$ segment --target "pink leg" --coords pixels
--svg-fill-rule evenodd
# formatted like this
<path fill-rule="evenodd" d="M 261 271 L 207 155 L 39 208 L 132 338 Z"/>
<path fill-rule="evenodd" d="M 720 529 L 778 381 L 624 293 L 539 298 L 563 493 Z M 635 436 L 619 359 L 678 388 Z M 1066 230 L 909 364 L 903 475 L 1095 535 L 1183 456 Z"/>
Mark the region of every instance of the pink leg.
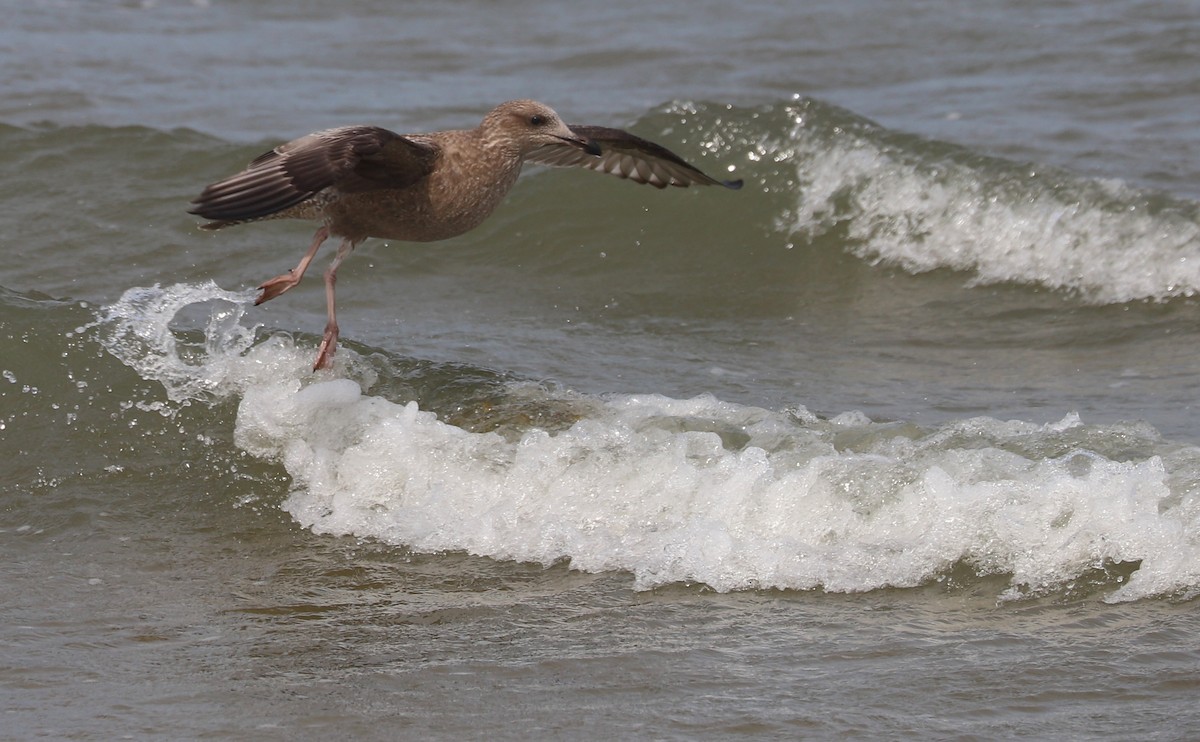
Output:
<path fill-rule="evenodd" d="M 323 243 L 329 237 L 329 231 L 326 226 L 322 226 L 316 231 L 310 248 L 294 269 L 269 280 L 258 287 L 263 293 L 256 299 L 255 305 L 261 304 L 285 292 L 300 282 L 308 266 Z"/>
<path fill-rule="evenodd" d="M 324 277 L 326 292 L 328 321 L 313 370 L 329 367 L 336 347 L 339 330 L 336 318 L 335 297 L 336 271 L 342 262 L 356 246 L 357 242 L 345 238 L 341 244 L 332 262 L 325 272 Z"/>

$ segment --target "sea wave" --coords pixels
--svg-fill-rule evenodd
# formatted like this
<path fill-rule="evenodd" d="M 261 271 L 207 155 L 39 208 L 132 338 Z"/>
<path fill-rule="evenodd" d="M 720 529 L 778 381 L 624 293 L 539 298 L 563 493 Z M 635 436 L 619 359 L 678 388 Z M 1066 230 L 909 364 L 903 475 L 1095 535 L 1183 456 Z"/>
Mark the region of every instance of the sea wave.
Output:
<path fill-rule="evenodd" d="M 333 372 L 309 373 L 310 349 L 299 351 L 289 335 L 254 333 L 234 319 L 251 299 L 210 285 L 183 284 L 130 290 L 121 301 L 99 311 L 93 333 L 110 354 L 161 386 L 176 403 L 219 395 L 238 402 L 234 438 L 242 452 L 285 468 L 292 485 L 282 507 L 300 524 L 319 533 L 369 538 L 425 552 L 462 551 L 498 559 L 551 564 L 564 561 L 577 570 L 628 572 L 639 590 L 672 583 L 700 583 L 719 591 L 776 588 L 852 592 L 938 583 L 959 572 L 1009 577 L 1004 599 L 1075 589 L 1096 590 L 1113 602 L 1156 596 L 1192 597 L 1200 590 L 1200 449 L 1166 442 L 1147 424 L 1087 425 L 1072 414 L 1051 425 L 973 417 L 934 427 L 874 421 L 853 410 L 825 419 L 801 407 L 773 410 L 724 402 L 708 395 L 684 400 L 654 394 L 587 396 L 494 375 L 486 384 L 488 394 L 506 396 L 508 405 L 481 404 L 504 420 L 455 425 L 450 400 L 427 403 L 412 388 L 386 383 L 396 359 L 343 347 Z M 189 307 L 202 309 L 184 322 L 176 318 Z M 181 352 L 180 332 L 192 338 Z"/>
<path fill-rule="evenodd" d="M 536 179 L 512 195 L 513 205 L 484 227 L 473 259 L 519 262 L 535 270 L 588 274 L 621 272 L 636 286 L 644 277 L 702 276 L 707 286 L 715 273 L 739 287 L 799 285 L 815 263 L 831 268 L 823 252 L 849 253 L 868 265 L 892 267 L 914 275 L 943 270 L 962 272 L 969 287 L 1005 283 L 1053 289 L 1091 305 L 1164 300 L 1200 293 L 1200 203 L 1112 179 L 1093 178 L 1041 163 L 1011 161 L 950 143 L 891 129 L 813 97 L 752 107 L 680 100 L 649 112 L 631 126 L 636 133 L 669 144 L 690 160 L 723 177 L 744 177 L 746 186 L 740 194 L 649 196 L 636 190 L 554 175 Z M 605 244 L 604 253 L 563 250 L 563 245 Z M 502 252 L 491 249 L 496 241 L 511 241 Z"/>
<path fill-rule="evenodd" d="M 734 126 L 753 160 L 772 163 L 768 180 L 792 190 L 796 203 L 778 217 L 777 228 L 792 238 L 809 241 L 835 233 L 849 251 L 873 263 L 896 266 L 913 273 L 945 269 L 969 272 L 971 284 L 1022 283 L 1063 290 L 1095 304 L 1194 296 L 1200 288 L 1200 204 L 1132 186 L 1118 180 L 1089 178 L 1046 165 L 1002 160 L 951 144 L 891 130 L 849 112 L 814 99 L 799 99 L 788 104 L 743 112 Z"/>
<path fill-rule="evenodd" d="M 739 295 L 755 285 L 785 290 L 800 283 L 815 263 L 831 268 L 822 253 L 852 254 L 867 264 L 893 267 L 914 274 L 943 270 L 964 272 L 969 285 L 1009 283 L 1054 289 L 1097 305 L 1194 296 L 1200 289 L 1200 204 L 1112 179 L 1091 178 L 1040 163 L 1014 162 L 946 142 L 894 130 L 815 98 L 798 98 L 753 107 L 681 100 L 651 110 L 629 126 L 635 132 L 666 144 L 714 175 L 745 178 L 747 185 L 739 194 L 702 192 L 658 194 L 590 174 L 535 174 L 511 194 L 509 204 L 450 251 L 420 250 L 426 270 L 438 260 L 468 261 L 474 266 L 512 266 L 565 279 L 617 273 L 636 291 L 649 292 L 663 279 L 711 285 L 716 274 Z M 194 222 L 183 214 L 183 205 L 199 186 L 270 146 L 227 143 L 189 131 L 106 126 L 16 128 L 0 124 L 0 139 L 18 152 L 19 184 L 3 192 L 19 211 L 42 224 L 19 248 L 53 266 L 79 259 L 73 236 L 91 229 L 123 234 L 129 256 L 161 248 L 163 225 L 184 245 L 194 240 Z M 107 194 L 93 189 L 97 181 L 109 184 Z"/>

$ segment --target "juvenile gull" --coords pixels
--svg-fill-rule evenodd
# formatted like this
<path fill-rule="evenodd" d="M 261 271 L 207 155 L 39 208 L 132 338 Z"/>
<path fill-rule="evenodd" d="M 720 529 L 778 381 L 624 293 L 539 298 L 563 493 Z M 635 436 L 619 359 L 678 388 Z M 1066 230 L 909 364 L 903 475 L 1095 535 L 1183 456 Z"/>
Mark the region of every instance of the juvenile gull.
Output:
<path fill-rule="evenodd" d="M 335 285 L 338 266 L 357 245 L 369 237 L 425 243 L 450 238 L 476 228 L 491 214 L 516 181 L 524 163 L 583 167 L 654 186 L 722 185 L 733 190 L 743 182 L 712 179 L 665 148 L 616 128 L 564 124 L 553 109 L 529 99 L 499 104 L 475 129 L 401 135 L 375 126 L 349 126 L 320 131 L 283 144 L 253 160 L 243 171 L 206 187 L 188 212 L 212 220 L 201 227 L 211 229 L 266 219 L 293 218 L 321 220 L 310 247 L 296 267 L 262 284 L 256 306 L 297 286 L 321 245 L 330 235 L 343 239 L 324 275 L 328 320 L 313 370 L 329 366 L 339 333 L 335 309 Z"/>

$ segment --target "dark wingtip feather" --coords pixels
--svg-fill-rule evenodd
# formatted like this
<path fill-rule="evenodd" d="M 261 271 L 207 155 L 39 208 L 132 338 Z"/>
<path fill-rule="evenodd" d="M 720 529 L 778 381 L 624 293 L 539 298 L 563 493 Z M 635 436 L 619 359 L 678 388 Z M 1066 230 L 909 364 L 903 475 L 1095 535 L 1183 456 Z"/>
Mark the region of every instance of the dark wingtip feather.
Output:
<path fill-rule="evenodd" d="M 210 221 L 197 225 L 201 230 L 214 231 L 230 225 L 241 223 L 237 221 L 213 219 Z M 203 212 L 203 209 L 195 201 L 193 204 L 194 208 L 188 210 L 187 214 L 190 214 L 207 218 Z"/>
<path fill-rule="evenodd" d="M 729 189 L 734 190 L 738 190 L 742 188 L 743 184 L 743 179 L 738 179 L 736 180 L 720 181 L 720 184 Z"/>

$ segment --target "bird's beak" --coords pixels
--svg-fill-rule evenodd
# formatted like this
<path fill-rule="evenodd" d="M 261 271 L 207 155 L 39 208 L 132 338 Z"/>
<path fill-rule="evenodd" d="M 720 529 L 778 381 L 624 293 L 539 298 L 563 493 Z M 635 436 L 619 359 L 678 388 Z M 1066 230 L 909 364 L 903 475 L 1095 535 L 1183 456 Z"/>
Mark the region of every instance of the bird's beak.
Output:
<path fill-rule="evenodd" d="M 572 134 L 572 136 L 559 136 L 558 138 L 571 145 L 578 147 L 588 154 L 594 156 L 598 157 L 603 153 L 600 147 L 594 140 L 582 137 Z"/>

